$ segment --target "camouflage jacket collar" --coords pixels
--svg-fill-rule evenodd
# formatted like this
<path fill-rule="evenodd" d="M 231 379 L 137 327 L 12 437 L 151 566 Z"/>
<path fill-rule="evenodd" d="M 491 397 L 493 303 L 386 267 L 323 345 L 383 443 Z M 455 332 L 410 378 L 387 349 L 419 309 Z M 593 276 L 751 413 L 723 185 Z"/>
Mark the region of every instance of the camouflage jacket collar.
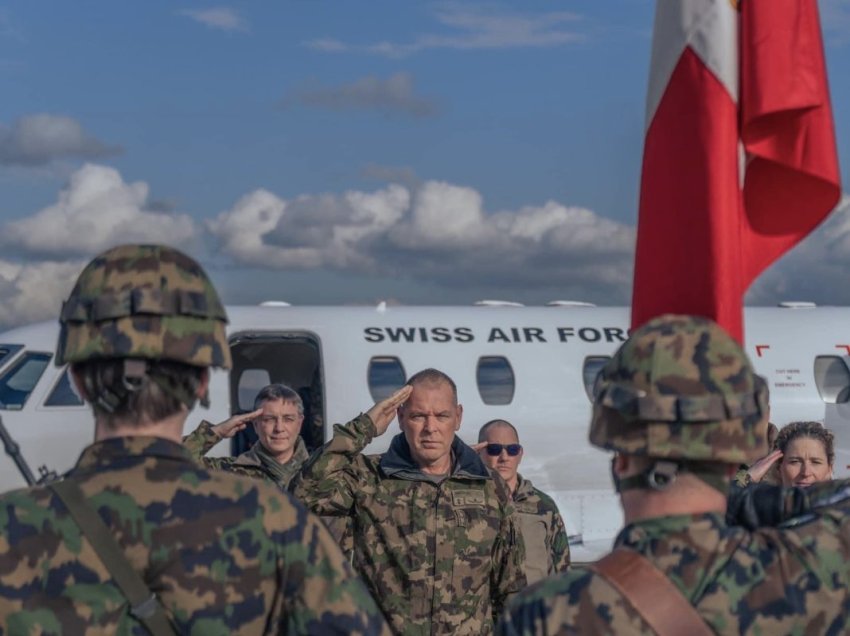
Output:
<path fill-rule="evenodd" d="M 412 480 L 430 480 L 430 476 L 426 476 L 413 461 L 408 444 L 402 432 L 393 438 L 389 449 L 380 458 L 380 468 L 386 476 Z M 474 451 L 457 436 L 455 436 L 451 448 L 454 460 L 450 477 L 483 480 L 492 478 L 490 473 L 476 452 Z"/>
<path fill-rule="evenodd" d="M 522 477 L 519 473 L 517 477 L 518 479 L 517 487 L 513 495 L 513 501 L 524 501 L 535 495 L 535 490 L 531 481 Z"/>
<path fill-rule="evenodd" d="M 258 440 L 249 450 L 241 454 L 234 460 L 234 464 L 256 467 L 262 467 L 263 463 L 257 452 L 257 448 L 260 443 Z M 295 448 L 292 457 L 286 462 L 285 467 L 291 464 L 300 467 L 309 457 L 309 453 L 302 438 L 299 436 L 296 441 Z"/>
<path fill-rule="evenodd" d="M 111 465 L 126 459 L 142 459 L 148 457 L 167 458 L 184 461 L 193 462 L 191 454 L 179 443 L 159 437 L 147 436 L 128 436 L 107 439 L 96 442 L 84 449 L 76 465 L 71 472 L 90 470 Z"/>
<path fill-rule="evenodd" d="M 723 515 L 718 513 L 703 513 L 701 514 L 666 516 L 642 520 L 628 525 L 619 534 L 615 542 L 616 547 L 622 546 L 632 548 L 645 555 L 654 551 L 655 547 L 661 543 L 680 542 L 691 542 L 695 545 L 716 544 L 721 541 L 727 526 Z"/>

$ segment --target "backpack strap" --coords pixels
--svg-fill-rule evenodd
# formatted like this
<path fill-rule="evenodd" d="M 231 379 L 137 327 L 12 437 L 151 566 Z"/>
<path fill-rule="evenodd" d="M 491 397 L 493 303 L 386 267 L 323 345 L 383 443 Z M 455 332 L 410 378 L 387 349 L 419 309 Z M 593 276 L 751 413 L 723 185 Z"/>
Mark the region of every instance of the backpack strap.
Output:
<path fill-rule="evenodd" d="M 714 632 L 678 588 L 658 569 L 648 560 L 638 552 L 624 547 L 618 547 L 600 560 L 588 565 L 590 569 L 603 578 L 615 588 L 652 629 L 657 636 L 678 636 L 684 634 L 691 636 L 712 636 Z"/>
<path fill-rule="evenodd" d="M 77 483 L 69 479 L 65 479 L 47 485 L 62 501 L 101 561 L 111 575 L 130 605 L 130 614 L 142 623 L 152 636 L 173 636 L 177 633 L 169 620 L 160 601 L 143 580 L 139 573 L 133 568 L 109 529 L 95 509 L 88 501 Z"/>

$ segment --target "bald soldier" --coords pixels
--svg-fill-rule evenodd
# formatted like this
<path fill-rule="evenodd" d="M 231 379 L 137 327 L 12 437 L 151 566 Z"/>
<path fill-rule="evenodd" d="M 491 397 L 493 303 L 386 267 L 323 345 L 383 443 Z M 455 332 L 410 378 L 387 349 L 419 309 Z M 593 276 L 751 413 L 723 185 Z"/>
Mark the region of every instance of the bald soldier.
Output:
<path fill-rule="evenodd" d="M 616 539 L 614 552 L 595 563 L 543 581 L 521 594 L 508 609 L 497 631 L 501 635 L 592 634 L 850 634 L 850 482 L 834 482 L 802 490 L 767 492 L 757 504 L 771 513 L 749 525 L 727 525 L 724 518 L 730 481 L 740 463 L 748 463 L 765 453 L 769 394 L 764 381 L 755 374 L 742 348 L 716 324 L 704 318 L 670 315 L 654 319 L 634 332 L 601 371 L 596 383 L 590 442 L 613 453 L 612 472 L 627 523 Z M 776 527 L 763 526 L 767 516 Z"/>
<path fill-rule="evenodd" d="M 56 365 L 70 363 L 73 381 L 94 412 L 94 440 L 62 482 L 14 491 L 0 498 L 0 634 L 388 634 L 380 612 L 321 523 L 300 504 L 271 483 L 201 467 L 180 444 L 183 424 L 196 402 L 206 403 L 210 367 L 230 368 L 231 358 L 225 334 L 226 314 L 208 277 L 196 262 L 175 249 L 150 245 L 130 245 L 112 249 L 95 258 L 83 271 L 62 310 Z"/>
<path fill-rule="evenodd" d="M 354 544 L 353 562 L 394 629 L 399 633 L 417 635 L 463 635 L 492 633 L 494 615 L 499 613 L 507 599 L 526 585 L 522 569 L 523 550 L 509 493 L 504 482 L 489 471 L 476 453 L 456 436 L 463 413 L 452 378 L 435 369 L 427 369 L 412 376 L 405 387 L 346 425 L 335 425 L 333 439 L 309 459 L 294 485 L 294 493 L 316 513 L 350 519 Z M 385 432 L 397 414 L 402 432 L 391 439 L 388 451 L 379 455 L 363 455 L 364 446 Z"/>
<path fill-rule="evenodd" d="M 511 491 L 526 552 L 524 570 L 529 585 L 554 573 L 566 571 L 570 563 L 570 550 L 565 526 L 554 500 L 542 491 L 534 487 L 532 483 L 518 472 L 524 453 L 516 428 L 506 420 L 496 419 L 485 423 L 479 431 L 477 449 L 484 463 L 503 478 Z"/>

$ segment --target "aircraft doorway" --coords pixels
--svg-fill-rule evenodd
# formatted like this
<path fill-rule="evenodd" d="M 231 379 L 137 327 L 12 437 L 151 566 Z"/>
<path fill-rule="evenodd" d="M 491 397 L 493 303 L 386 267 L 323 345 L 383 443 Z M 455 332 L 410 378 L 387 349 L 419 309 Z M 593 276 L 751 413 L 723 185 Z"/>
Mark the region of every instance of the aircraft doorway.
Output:
<path fill-rule="evenodd" d="M 283 383 L 298 391 L 304 406 L 304 418 L 301 435 L 310 452 L 324 442 L 324 391 L 319 340 L 315 335 L 304 332 L 270 333 L 255 334 L 242 332 L 231 337 L 230 342 L 233 364 L 229 382 L 231 414 L 248 412 L 252 410 L 255 397 L 262 388 L 271 383 Z M 258 437 L 250 426 L 233 438 L 230 449 L 234 456 L 248 450 Z"/>

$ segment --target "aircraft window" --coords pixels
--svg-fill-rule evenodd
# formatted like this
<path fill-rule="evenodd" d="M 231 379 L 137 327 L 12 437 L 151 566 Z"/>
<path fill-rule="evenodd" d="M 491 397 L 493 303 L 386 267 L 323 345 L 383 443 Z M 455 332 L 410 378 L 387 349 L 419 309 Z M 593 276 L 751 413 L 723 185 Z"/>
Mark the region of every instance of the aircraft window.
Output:
<path fill-rule="evenodd" d="M 507 358 L 500 356 L 482 356 L 478 361 L 476 377 L 479 393 L 484 403 L 490 405 L 503 405 L 512 403 L 515 388 L 515 378 L 513 370 Z"/>
<path fill-rule="evenodd" d="M 240 376 L 238 386 L 238 398 L 239 408 L 241 412 L 247 412 L 252 411 L 255 399 L 260 390 L 271 383 L 270 375 L 268 370 L 264 368 L 254 368 L 244 370 Z"/>
<path fill-rule="evenodd" d="M 79 406 L 83 405 L 83 401 L 76 391 L 71 381 L 69 369 L 67 367 L 62 374 L 45 402 L 45 406 L 50 407 L 56 407 Z"/>
<path fill-rule="evenodd" d="M 844 403 L 850 399 L 850 373 L 843 359 L 838 356 L 816 356 L 814 363 L 814 374 L 816 385 L 822 400 L 826 403 Z"/>
<path fill-rule="evenodd" d="M 27 352 L 0 376 L 0 409 L 15 410 L 22 409 L 26 401 L 41 377 L 51 358 L 51 353 L 35 353 Z"/>
<path fill-rule="evenodd" d="M 19 351 L 24 347 L 21 345 L 16 345 L 0 344 L 0 368 L 6 362 L 12 358 Z"/>
<path fill-rule="evenodd" d="M 588 397 L 592 402 L 594 397 L 593 392 L 596 379 L 600 371 L 610 359 L 610 356 L 589 356 L 585 358 L 583 366 L 583 377 L 584 387 Z"/>
<path fill-rule="evenodd" d="M 368 385 L 373 401 L 378 402 L 388 397 L 395 391 L 403 386 L 407 380 L 404 368 L 401 362 L 397 357 L 377 356 L 370 359 L 368 370 Z"/>

